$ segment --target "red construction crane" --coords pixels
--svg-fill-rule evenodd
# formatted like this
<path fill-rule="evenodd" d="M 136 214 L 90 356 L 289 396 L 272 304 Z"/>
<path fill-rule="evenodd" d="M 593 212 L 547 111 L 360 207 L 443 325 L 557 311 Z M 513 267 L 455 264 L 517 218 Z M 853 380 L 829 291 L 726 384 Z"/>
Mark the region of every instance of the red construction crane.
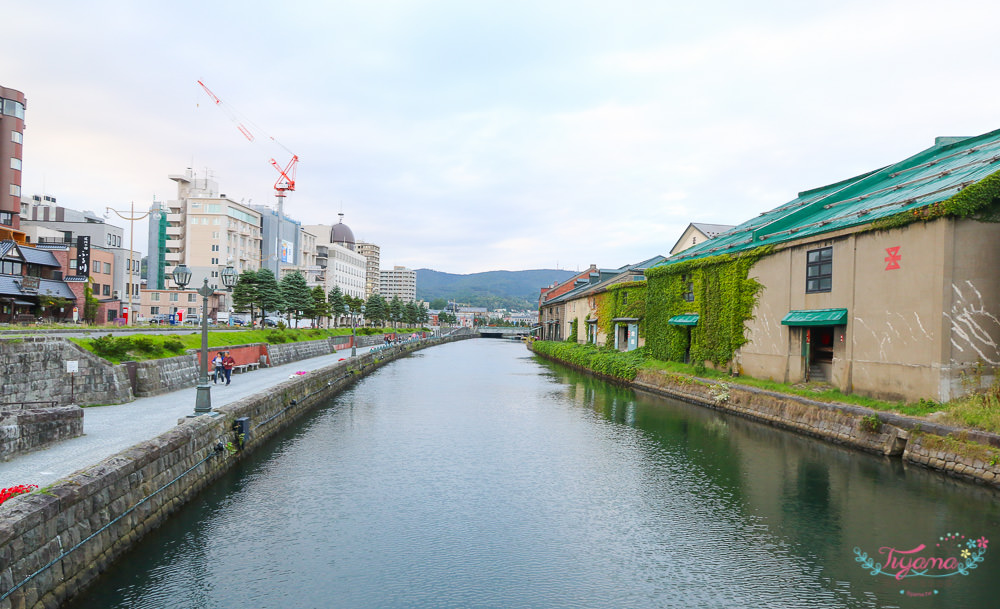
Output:
<path fill-rule="evenodd" d="M 279 177 L 274 185 L 277 198 L 282 199 L 287 195 L 287 191 L 295 191 L 295 178 L 297 165 L 299 158 L 286 147 L 251 122 L 247 121 L 255 127 L 257 131 L 266 135 L 269 139 L 293 156 L 283 169 L 274 158 L 270 158 L 270 164 L 279 172 Z M 240 132 L 251 142 L 255 142 L 255 137 L 252 131 L 244 125 L 236 111 L 211 91 L 201 80 L 196 81 L 220 109 L 224 111 L 234 123 Z"/>

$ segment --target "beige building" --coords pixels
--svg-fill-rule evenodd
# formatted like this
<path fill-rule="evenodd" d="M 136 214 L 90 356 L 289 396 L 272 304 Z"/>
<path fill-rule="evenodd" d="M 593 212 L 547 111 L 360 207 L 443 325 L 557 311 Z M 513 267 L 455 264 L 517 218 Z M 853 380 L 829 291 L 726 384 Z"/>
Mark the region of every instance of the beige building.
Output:
<path fill-rule="evenodd" d="M 735 227 L 732 225 L 726 225 L 699 223 L 690 223 L 668 254 L 672 256 L 715 237 L 726 232 Z"/>
<path fill-rule="evenodd" d="M 416 272 L 405 267 L 401 266 L 395 266 L 390 270 L 381 270 L 380 275 L 380 283 L 379 294 L 387 300 L 391 300 L 394 296 L 398 296 L 403 302 L 408 302 L 416 300 Z"/>
<path fill-rule="evenodd" d="M 548 323 L 547 335 L 567 338 L 573 335 L 573 327 L 576 326 L 576 342 L 602 346 L 609 345 L 623 352 L 643 347 L 646 339 L 638 333 L 639 319 L 622 318 L 600 321 L 600 299 L 607 297 L 607 289 L 618 284 L 645 280 L 643 270 L 666 259 L 662 256 L 657 256 L 645 261 L 615 269 L 591 269 L 586 277 L 579 276 L 574 279 L 574 289 L 546 301 L 541 305 L 540 318 Z M 612 329 L 609 337 L 602 326 Z M 603 325 L 602 321 L 610 322 Z"/>
<path fill-rule="evenodd" d="M 178 191 L 177 199 L 154 205 L 150 234 L 149 279 L 147 286 L 151 289 L 161 289 L 174 286 L 171 277 L 172 269 L 183 262 L 192 272 L 191 286 L 201 286 L 206 277 L 210 286 L 221 287 L 221 271 L 231 263 L 237 273 L 247 270 L 257 270 L 261 265 L 261 213 L 231 199 L 219 191 L 218 183 L 208 178 L 198 178 L 189 169 L 185 174 L 168 176 L 177 183 Z M 162 248 L 162 262 L 157 260 L 156 251 Z"/>
<path fill-rule="evenodd" d="M 333 225 L 307 225 L 302 228 L 315 235 L 317 252 L 316 261 L 317 272 L 316 283 L 324 286 L 324 292 L 328 294 L 337 285 L 343 294 L 358 298 L 365 298 L 366 270 L 367 262 L 365 256 L 354 251 L 355 243 L 353 232 L 343 221 L 342 213 L 340 222 Z"/>
<path fill-rule="evenodd" d="M 167 323 L 165 316 L 171 316 L 182 323 L 186 321 L 200 321 L 203 305 L 202 297 L 195 291 L 191 289 L 185 290 L 142 290 L 141 313 L 143 320 L 161 323 Z M 229 318 L 228 313 L 231 303 L 230 296 L 227 292 L 217 291 L 208 298 L 208 315 L 210 322 L 214 323 L 220 320 L 219 312 L 223 313 L 221 319 L 226 322 Z"/>
<path fill-rule="evenodd" d="M 374 293 L 379 293 L 381 277 L 380 268 L 380 247 L 374 243 L 362 242 L 355 243 L 355 251 L 365 257 L 367 262 L 366 266 L 365 281 L 365 297 L 366 299 Z"/>
<path fill-rule="evenodd" d="M 1000 183 L 995 164 L 1000 157 L 1000 130 L 970 138 L 938 138 L 934 146 L 896 164 L 831 185 L 800 193 L 799 198 L 667 260 L 661 270 L 669 272 L 669 265 L 719 254 L 748 252 L 763 244 L 774 247 L 751 267 L 748 275 L 762 285 L 756 305 L 744 328 L 748 342 L 734 353 L 733 366 L 751 376 L 787 382 L 823 380 L 842 390 L 892 400 L 950 400 L 992 380 L 1000 364 L 1000 278 L 995 261 L 1000 260 L 1000 224 L 992 221 L 998 205 L 993 195 Z M 706 316 L 719 315 L 694 269 L 695 300 L 683 310 L 669 311 L 670 323 L 684 323 L 696 350 Z M 658 357 L 669 351 L 669 342 L 660 341 L 654 352 Z M 660 279 L 650 274 L 650 286 Z"/>

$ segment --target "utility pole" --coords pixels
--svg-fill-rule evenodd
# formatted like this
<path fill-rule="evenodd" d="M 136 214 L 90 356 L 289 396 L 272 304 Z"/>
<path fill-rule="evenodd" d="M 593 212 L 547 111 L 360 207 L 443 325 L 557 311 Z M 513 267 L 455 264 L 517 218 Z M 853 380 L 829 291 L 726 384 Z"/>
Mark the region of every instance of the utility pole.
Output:
<path fill-rule="evenodd" d="M 113 212 L 120 218 L 130 222 L 130 229 L 128 273 L 127 283 L 125 292 L 128 296 L 129 310 L 129 314 L 126 319 L 126 323 L 131 326 L 135 315 L 134 299 L 137 295 L 136 285 L 132 282 L 134 262 L 134 225 L 135 221 L 143 219 L 149 215 L 148 211 L 137 216 L 134 207 L 134 201 L 131 201 L 129 215 L 125 216 L 123 212 L 106 206 L 106 217 L 109 212 Z"/>

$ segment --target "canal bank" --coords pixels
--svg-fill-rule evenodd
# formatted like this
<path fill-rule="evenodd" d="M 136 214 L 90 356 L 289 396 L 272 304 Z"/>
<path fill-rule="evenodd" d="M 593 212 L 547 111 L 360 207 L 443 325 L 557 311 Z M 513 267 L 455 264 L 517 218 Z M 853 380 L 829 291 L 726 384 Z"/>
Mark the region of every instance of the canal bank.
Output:
<path fill-rule="evenodd" d="M 799 396 L 763 390 L 733 382 L 719 382 L 650 369 L 640 369 L 632 382 L 597 374 L 616 383 L 626 382 L 632 387 L 745 417 L 826 441 L 898 459 L 952 476 L 1000 488 L 1000 435 L 945 425 L 912 417 L 845 404 L 820 402 Z M 535 351 L 530 342 L 527 347 L 537 355 L 590 374 L 596 374 L 583 366 Z"/>
<path fill-rule="evenodd" d="M 945 534 L 967 537 L 947 547 L 947 555 L 959 556 L 968 539 L 994 538 L 1000 524 L 998 492 L 887 458 L 797 434 L 742 417 L 601 380 L 532 356 L 520 343 L 471 339 L 421 351 L 377 370 L 311 410 L 221 476 L 109 568 L 68 609 L 189 609 L 193 607 L 314 607 L 440 609 L 467 607 L 518 609 L 604 607 L 631 609 L 765 607 L 775 609 L 943 609 L 993 606 L 1000 591 L 1000 565 L 988 551 L 976 568 L 941 579 L 876 576 L 856 560 L 855 547 L 886 565 L 884 546 L 908 550 L 922 544 L 935 548 Z"/>
<path fill-rule="evenodd" d="M 9 500 L 0 511 L 0 608 L 55 607 L 78 592 L 133 544 L 257 446 L 321 402 L 386 363 L 420 349 L 472 337 L 457 336 L 406 343 L 353 358 L 291 378 L 265 392 L 216 409 L 218 414 L 182 420 L 170 431 L 136 445 L 36 492 Z"/>

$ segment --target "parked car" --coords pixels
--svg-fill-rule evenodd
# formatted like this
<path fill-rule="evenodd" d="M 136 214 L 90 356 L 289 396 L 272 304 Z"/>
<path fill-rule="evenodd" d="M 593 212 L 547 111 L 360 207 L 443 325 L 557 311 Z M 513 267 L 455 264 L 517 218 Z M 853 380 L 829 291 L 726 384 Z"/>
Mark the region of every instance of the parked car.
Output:
<path fill-rule="evenodd" d="M 148 319 L 149 323 L 154 324 L 160 324 L 169 323 L 170 319 L 168 314 L 154 314 Z"/>
<path fill-rule="evenodd" d="M 276 317 L 264 317 L 264 325 L 268 327 L 277 327 L 279 323 L 284 321 L 280 318 Z"/>

